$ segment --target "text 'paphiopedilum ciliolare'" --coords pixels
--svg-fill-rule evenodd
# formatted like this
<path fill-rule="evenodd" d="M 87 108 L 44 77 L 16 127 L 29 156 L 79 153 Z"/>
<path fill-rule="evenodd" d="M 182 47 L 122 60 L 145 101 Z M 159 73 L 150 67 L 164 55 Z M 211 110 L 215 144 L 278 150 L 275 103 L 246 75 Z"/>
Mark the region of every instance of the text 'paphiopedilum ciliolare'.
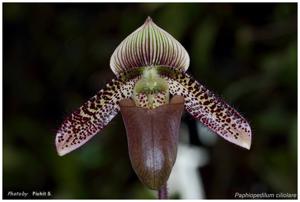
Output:
<path fill-rule="evenodd" d="M 62 156 L 76 149 L 85 143 L 107 125 L 117 114 L 121 110 L 127 134 L 129 154 L 133 168 L 143 183 L 152 189 L 158 189 L 166 183 L 176 158 L 179 125 L 183 108 L 199 121 L 217 134 L 230 142 L 250 150 L 251 140 L 251 130 L 249 124 L 239 113 L 186 73 L 189 66 L 189 55 L 182 45 L 168 33 L 159 27 L 148 17 L 144 24 L 126 38 L 116 49 L 111 57 L 110 66 L 116 77 L 94 96 L 78 109 L 65 119 L 57 133 L 56 140 L 57 153 Z"/>

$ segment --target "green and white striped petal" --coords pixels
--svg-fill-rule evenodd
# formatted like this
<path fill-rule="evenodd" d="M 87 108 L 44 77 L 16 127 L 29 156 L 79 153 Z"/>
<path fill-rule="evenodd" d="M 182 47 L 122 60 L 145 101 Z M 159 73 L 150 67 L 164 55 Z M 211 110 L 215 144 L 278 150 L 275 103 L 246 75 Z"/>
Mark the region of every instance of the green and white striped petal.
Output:
<path fill-rule="evenodd" d="M 174 68 L 180 71 L 184 72 L 188 69 L 190 61 L 189 56 L 187 52 L 183 46 L 174 38 L 168 33 L 159 27 L 154 23 L 150 17 L 148 17 L 144 24 L 131 34 L 124 40 L 121 43 L 115 50 L 110 60 L 110 66 L 113 72 L 117 75 L 125 71 L 135 68 L 141 67 L 162 66 Z"/>
<path fill-rule="evenodd" d="M 89 100 L 82 106 L 75 111 L 69 116 L 65 119 L 57 133 L 55 141 L 58 154 L 61 156 L 66 154 L 76 149 L 84 144 L 96 134 L 102 130 L 115 116 L 119 111 L 119 101 L 123 99 L 130 98 L 132 95 L 134 84 L 135 86 L 136 79 L 132 79 L 128 81 L 122 80 L 125 78 L 121 77 L 118 79 L 113 79 L 112 82 L 107 84 L 105 88 L 101 90 L 94 96 Z"/>

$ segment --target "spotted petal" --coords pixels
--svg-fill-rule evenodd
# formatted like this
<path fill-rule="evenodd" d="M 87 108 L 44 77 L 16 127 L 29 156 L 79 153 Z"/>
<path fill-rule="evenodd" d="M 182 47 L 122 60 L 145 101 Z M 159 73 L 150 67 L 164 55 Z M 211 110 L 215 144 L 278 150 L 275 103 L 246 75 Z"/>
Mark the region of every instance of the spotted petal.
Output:
<path fill-rule="evenodd" d="M 125 71 L 135 68 L 148 66 L 165 66 L 175 68 L 180 71 L 185 71 L 188 69 L 190 60 L 187 52 L 181 44 L 168 33 L 159 27 L 148 17 L 144 24 L 126 38 L 116 49 L 111 57 L 110 66 L 113 72 L 117 75 Z"/>
<path fill-rule="evenodd" d="M 170 88 L 170 93 L 174 95 L 180 95 L 185 97 L 185 108 L 191 115 L 213 131 L 228 141 L 245 148 L 250 150 L 251 142 L 251 129 L 247 121 L 235 110 L 190 76 L 188 74 L 184 73 L 174 70 L 173 69 L 171 73 L 168 69 L 168 74 L 163 75 L 168 79 L 168 81 Z"/>
<path fill-rule="evenodd" d="M 89 100 L 82 106 L 65 119 L 57 133 L 55 142 L 56 144 L 57 151 L 60 156 L 64 155 L 76 149 L 85 143 L 104 128 L 115 116 L 119 110 L 118 102 L 122 99 L 131 97 L 133 89 L 135 82 L 135 78 L 127 82 L 121 77 L 116 80 L 112 80 L 112 82 L 106 85 L 104 89 L 99 91 L 96 95 Z"/>

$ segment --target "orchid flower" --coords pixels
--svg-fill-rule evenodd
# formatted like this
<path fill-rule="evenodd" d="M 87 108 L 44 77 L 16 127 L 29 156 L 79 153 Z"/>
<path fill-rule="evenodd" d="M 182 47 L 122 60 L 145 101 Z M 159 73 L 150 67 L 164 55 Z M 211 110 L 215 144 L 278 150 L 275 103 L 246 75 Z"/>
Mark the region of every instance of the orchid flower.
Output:
<path fill-rule="evenodd" d="M 153 189 L 158 189 L 166 183 L 176 158 L 178 129 L 183 108 L 197 120 L 227 141 L 250 150 L 251 140 L 251 130 L 247 121 L 235 110 L 209 90 L 194 79 L 186 72 L 189 66 L 190 60 L 188 53 L 182 45 L 168 33 L 159 27 L 148 17 L 144 24 L 123 40 L 113 53 L 110 60 L 110 67 L 116 77 L 94 96 L 64 120 L 57 133 L 55 142 L 58 154 L 62 156 L 76 149 L 84 144 L 103 129 L 121 110 L 127 133 L 129 152 L 134 169 L 144 184 Z M 151 140 L 147 138 L 155 133 Z"/>

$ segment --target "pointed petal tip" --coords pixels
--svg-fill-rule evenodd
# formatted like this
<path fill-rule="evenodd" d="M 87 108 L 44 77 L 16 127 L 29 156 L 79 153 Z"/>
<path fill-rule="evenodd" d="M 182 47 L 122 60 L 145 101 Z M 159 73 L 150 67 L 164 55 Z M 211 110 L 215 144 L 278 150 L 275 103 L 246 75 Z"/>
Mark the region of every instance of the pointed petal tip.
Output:
<path fill-rule="evenodd" d="M 251 146 L 251 138 L 250 141 L 240 142 L 239 145 L 240 146 L 248 150 L 250 150 Z"/>
<path fill-rule="evenodd" d="M 89 140 L 93 137 L 94 134 L 93 134 L 89 136 L 85 139 L 80 142 L 76 142 L 78 143 L 72 145 L 67 141 L 65 140 L 71 139 L 71 137 L 75 137 L 74 138 L 78 137 L 77 134 L 72 134 L 71 136 L 67 133 L 63 133 L 59 132 L 56 135 L 56 137 L 55 142 L 57 154 L 60 156 L 63 156 L 75 150 L 83 145 Z M 59 140 L 60 137 L 64 137 L 65 141 L 64 140 Z"/>
<path fill-rule="evenodd" d="M 250 150 L 252 141 L 252 134 L 250 126 L 247 122 L 246 124 L 246 128 L 247 132 L 244 132 L 244 131 L 240 133 L 240 140 L 239 138 L 236 142 L 232 142 L 234 143 L 241 147 L 246 148 L 244 149 Z"/>
<path fill-rule="evenodd" d="M 56 135 L 55 144 L 57 153 L 59 156 L 63 156 L 69 152 L 71 151 L 65 151 L 67 150 L 63 149 L 62 143 L 61 143 L 57 140 L 59 139 L 57 138 L 62 136 L 60 132 L 59 131 Z"/>
<path fill-rule="evenodd" d="M 76 147 L 71 147 L 73 146 L 69 147 L 64 147 L 66 146 L 65 144 L 61 144 L 56 141 L 56 149 L 58 156 L 63 156 L 73 151 L 74 150 L 78 148 Z"/>
<path fill-rule="evenodd" d="M 145 22 L 146 23 L 148 23 L 153 22 L 151 17 L 149 16 L 148 16 Z"/>
<path fill-rule="evenodd" d="M 89 138 L 82 142 L 78 144 L 72 144 L 74 145 L 68 144 L 68 142 L 64 140 L 66 140 L 70 138 L 71 137 L 67 134 L 69 133 L 64 133 L 60 131 L 58 132 L 57 132 L 55 140 L 56 151 L 58 155 L 59 156 L 63 156 L 73 151 L 84 144 L 89 140 Z M 72 136 L 76 136 L 74 133 Z M 63 140 L 62 138 L 63 136 Z"/>
<path fill-rule="evenodd" d="M 247 134 L 249 138 L 248 137 L 248 142 L 246 142 L 245 148 L 249 150 L 250 150 L 252 142 L 252 131 L 250 126 L 248 122 L 247 122 L 246 126 L 247 130 Z"/>
<path fill-rule="evenodd" d="M 247 146 L 248 147 L 244 147 L 249 150 L 250 150 L 252 145 L 252 134 L 250 126 L 249 127 L 249 131 L 250 131 L 248 135 L 249 135 L 249 140 Z"/>
<path fill-rule="evenodd" d="M 248 150 L 250 150 L 252 141 L 252 135 L 251 128 L 248 122 L 243 118 L 242 117 L 243 122 L 240 126 L 242 127 L 238 128 L 232 129 L 236 135 L 233 136 L 223 137 L 224 138 L 230 142 Z"/>
<path fill-rule="evenodd" d="M 63 156 L 68 153 L 62 150 L 57 149 L 57 152 L 58 156 Z"/>

